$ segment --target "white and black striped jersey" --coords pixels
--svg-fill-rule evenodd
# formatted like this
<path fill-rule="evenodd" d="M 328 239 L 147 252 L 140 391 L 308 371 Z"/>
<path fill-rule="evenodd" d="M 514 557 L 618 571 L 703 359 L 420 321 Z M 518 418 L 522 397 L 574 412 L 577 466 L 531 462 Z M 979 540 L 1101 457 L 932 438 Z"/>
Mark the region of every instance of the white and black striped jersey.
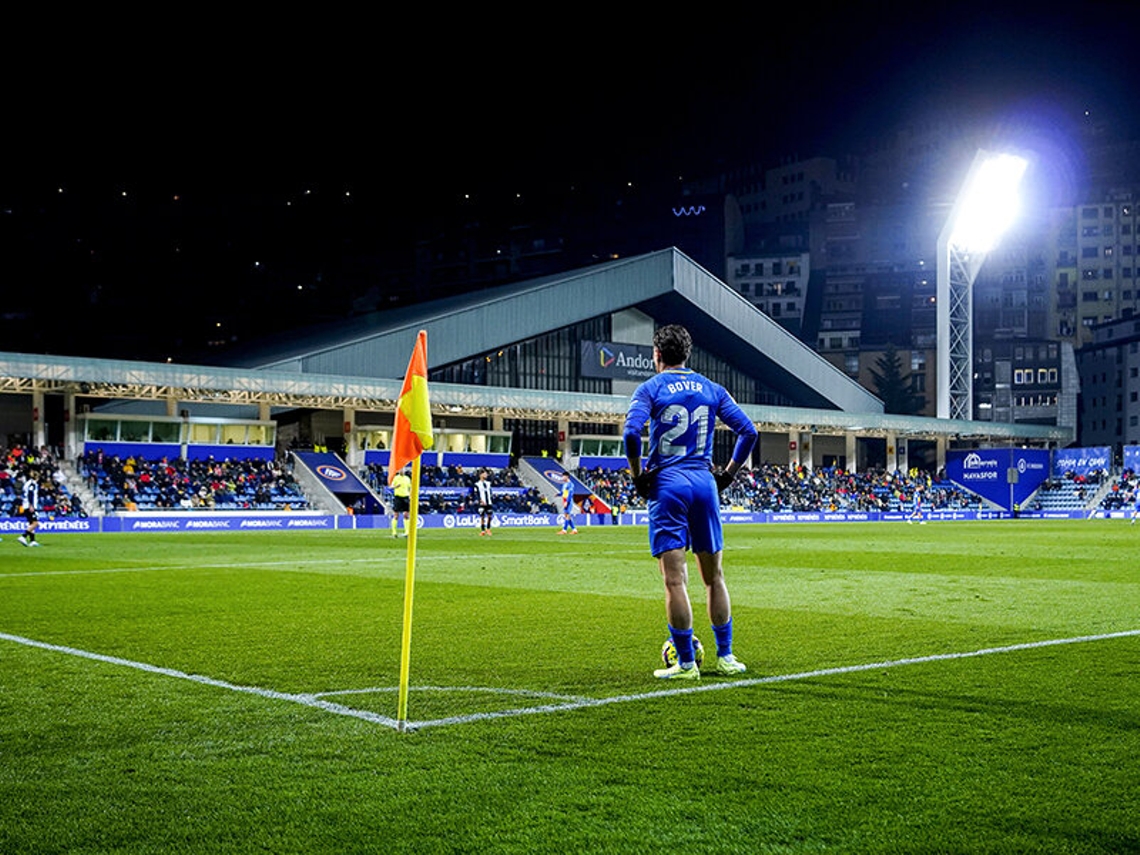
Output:
<path fill-rule="evenodd" d="M 481 479 L 475 482 L 476 493 L 479 504 L 489 506 L 493 504 L 492 495 L 492 487 L 490 481 Z"/>

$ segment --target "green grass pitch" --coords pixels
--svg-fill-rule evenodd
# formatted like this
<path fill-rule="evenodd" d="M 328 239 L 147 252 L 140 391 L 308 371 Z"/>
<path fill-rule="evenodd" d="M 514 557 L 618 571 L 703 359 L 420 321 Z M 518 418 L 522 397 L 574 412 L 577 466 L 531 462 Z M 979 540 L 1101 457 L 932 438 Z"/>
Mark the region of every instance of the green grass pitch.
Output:
<path fill-rule="evenodd" d="M 407 733 L 396 727 L 406 543 L 377 532 L 42 536 L 40 550 L 0 541 L 0 853 L 328 852 L 707 853 L 1115 853 L 1140 851 L 1140 577 L 1135 566 L 1140 527 L 1102 521 L 729 526 L 724 564 L 734 605 L 737 656 L 750 666 L 743 680 L 707 678 L 692 692 L 652 678 L 666 630 L 660 579 L 641 527 L 582 527 L 579 537 L 556 537 L 556 530 L 422 531 L 416 568 Z M 712 646 L 698 572 L 690 566 L 697 635 Z"/>

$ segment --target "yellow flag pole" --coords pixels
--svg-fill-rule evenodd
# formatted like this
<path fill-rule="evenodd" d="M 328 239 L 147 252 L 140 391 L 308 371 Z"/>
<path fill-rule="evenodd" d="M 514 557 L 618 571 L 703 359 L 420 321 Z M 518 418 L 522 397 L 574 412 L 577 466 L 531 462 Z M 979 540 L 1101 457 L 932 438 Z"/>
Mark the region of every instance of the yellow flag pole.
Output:
<path fill-rule="evenodd" d="M 400 673 L 399 678 L 397 732 L 405 732 L 407 728 L 407 710 L 409 683 L 410 655 L 414 582 L 418 525 L 419 490 L 421 466 L 420 456 L 418 455 L 412 460 L 411 490 L 407 538 L 408 542 L 407 549 Z"/>

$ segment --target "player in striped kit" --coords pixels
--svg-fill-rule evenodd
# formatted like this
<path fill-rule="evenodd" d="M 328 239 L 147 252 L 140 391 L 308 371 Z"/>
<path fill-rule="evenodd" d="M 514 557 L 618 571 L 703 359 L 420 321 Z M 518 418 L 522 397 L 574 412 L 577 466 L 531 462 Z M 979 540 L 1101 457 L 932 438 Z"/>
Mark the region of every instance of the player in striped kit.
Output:
<path fill-rule="evenodd" d="M 39 485 L 33 474 L 29 474 L 23 486 L 21 513 L 27 522 L 24 534 L 18 537 L 18 542 L 27 547 L 39 547 L 40 543 L 36 539 L 36 530 L 38 526 L 38 501 Z"/>
<path fill-rule="evenodd" d="M 480 536 L 492 536 L 491 525 L 493 513 L 493 496 L 491 483 L 488 479 L 488 474 L 486 470 L 481 470 L 475 485 L 476 496 L 479 507 L 480 525 Z"/>

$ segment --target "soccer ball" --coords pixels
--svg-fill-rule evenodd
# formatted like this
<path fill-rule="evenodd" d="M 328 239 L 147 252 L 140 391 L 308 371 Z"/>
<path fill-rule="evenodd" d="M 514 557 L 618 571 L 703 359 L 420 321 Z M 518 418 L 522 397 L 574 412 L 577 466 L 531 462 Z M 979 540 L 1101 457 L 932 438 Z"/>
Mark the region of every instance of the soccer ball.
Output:
<path fill-rule="evenodd" d="M 661 650 L 661 655 L 666 668 L 671 667 L 676 664 L 678 660 L 676 648 L 671 637 L 665 640 Z M 693 642 L 695 662 L 699 669 L 703 662 L 703 646 L 698 638 L 694 635 Z"/>

